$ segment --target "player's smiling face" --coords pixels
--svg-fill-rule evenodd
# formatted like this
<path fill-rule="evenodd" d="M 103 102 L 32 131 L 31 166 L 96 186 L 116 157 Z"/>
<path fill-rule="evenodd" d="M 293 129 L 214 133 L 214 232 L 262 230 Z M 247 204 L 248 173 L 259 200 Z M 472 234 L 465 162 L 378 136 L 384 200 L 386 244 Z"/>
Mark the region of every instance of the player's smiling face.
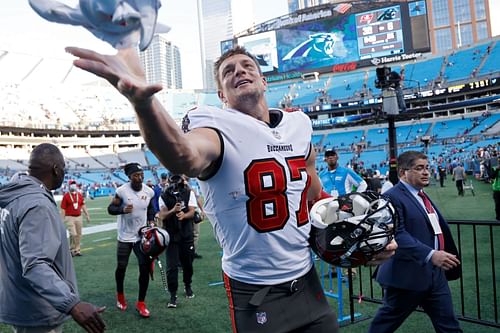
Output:
<path fill-rule="evenodd" d="M 237 54 L 224 60 L 220 67 L 218 75 L 221 83 L 221 88 L 218 93 L 221 99 L 228 107 L 240 110 L 239 106 L 250 101 L 257 103 L 263 97 L 267 86 L 267 82 L 261 73 L 258 65 L 248 56 L 241 54 Z"/>

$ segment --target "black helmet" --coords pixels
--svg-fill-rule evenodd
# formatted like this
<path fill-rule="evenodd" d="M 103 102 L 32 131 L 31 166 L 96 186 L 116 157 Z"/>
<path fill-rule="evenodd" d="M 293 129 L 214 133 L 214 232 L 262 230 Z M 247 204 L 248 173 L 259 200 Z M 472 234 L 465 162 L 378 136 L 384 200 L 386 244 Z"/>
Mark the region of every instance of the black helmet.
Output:
<path fill-rule="evenodd" d="M 355 267 L 366 264 L 376 254 L 384 250 L 385 246 L 393 239 L 398 219 L 395 209 L 387 199 L 374 192 L 369 191 L 362 193 L 352 193 L 341 196 L 337 199 L 333 198 L 322 199 L 315 203 L 311 209 L 312 228 L 309 241 L 312 249 L 323 260 L 336 266 L 347 267 Z"/>
<path fill-rule="evenodd" d="M 169 235 L 167 231 L 163 229 L 158 227 L 154 227 L 144 226 L 139 230 L 139 234 L 141 237 L 140 250 L 146 255 L 152 258 L 155 258 L 162 254 L 168 245 L 169 241 Z"/>

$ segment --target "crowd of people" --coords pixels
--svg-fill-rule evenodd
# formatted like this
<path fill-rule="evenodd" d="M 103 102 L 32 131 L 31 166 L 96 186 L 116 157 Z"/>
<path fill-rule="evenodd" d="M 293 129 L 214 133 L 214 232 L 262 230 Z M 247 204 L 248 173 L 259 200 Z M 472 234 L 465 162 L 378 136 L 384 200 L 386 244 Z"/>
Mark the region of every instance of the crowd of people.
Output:
<path fill-rule="evenodd" d="M 215 237 L 223 250 L 222 268 L 233 332 L 259 331 L 338 332 L 336 316 L 326 299 L 310 253 L 308 204 L 327 196 L 337 197 L 352 191 L 362 192 L 369 188 L 383 193 L 382 183 L 365 180 L 353 170 L 339 166 L 337 152 L 331 149 L 325 152 L 326 169 L 318 175 L 316 168 L 316 153 L 311 142 L 312 129 L 309 118 L 301 112 L 288 113 L 268 107 L 265 96 L 267 85 L 256 58 L 242 47 L 237 46 L 223 54 L 214 65 L 219 97 L 225 108 L 201 106 L 187 114 L 181 130 L 154 96 L 162 86 L 147 83 L 135 49 L 122 49 L 114 56 L 103 55 L 86 49 L 68 48 L 68 52 L 76 56 L 75 66 L 108 80 L 134 107 L 145 141 L 171 175 L 162 175 L 158 188 L 144 184 L 144 169 L 138 162 L 127 163 L 123 169 L 129 180 L 118 188 L 108 207 L 108 213 L 117 217 L 116 284 L 116 306 L 124 312 L 128 307 L 123 282 L 132 250 L 139 265 L 138 294 L 135 309 L 142 318 L 151 317 L 146 300 L 153 258 L 145 254 L 140 245 L 140 228 L 157 224 L 166 229 L 171 237 L 166 252 L 168 290 L 170 294 L 169 308 L 177 308 L 180 266 L 186 299 L 192 299 L 193 261 L 196 255 L 195 220 L 197 208 L 208 217 L 213 226 Z M 71 233 L 69 246 L 61 216 L 81 217 L 82 212 L 91 220 L 82 198 L 70 194 L 59 212 L 50 191 L 60 187 L 64 179 L 64 159 L 56 146 L 42 143 L 33 150 L 30 160 L 29 175 L 0 188 L 1 221 L 0 267 L 15 267 L 11 270 L 0 270 L 0 321 L 13 326 L 15 331 L 36 326 L 39 332 L 60 332 L 64 321 L 70 316 L 89 332 L 104 332 L 105 324 L 101 317 L 104 308 L 80 301 L 71 255 L 80 256 L 79 232 Z M 431 161 L 427 155 L 409 150 L 398 157 L 399 182 L 385 192 L 393 201 L 400 219 L 393 241 L 368 264 L 378 266 L 376 277 L 385 291 L 383 304 L 372 322 L 370 332 L 392 332 L 421 304 L 438 332 L 462 332 L 453 310 L 447 279 L 456 279 L 460 260 L 446 221 L 422 189 L 428 185 L 432 176 Z M 204 201 L 203 208 L 199 207 L 199 198 L 189 186 L 188 177 L 198 177 Z M 28 301 L 39 315 L 27 318 L 22 307 Z M 53 240 L 48 248 L 40 241 L 39 232 Z M 80 222 L 67 220 L 68 228 L 80 229 Z M 29 197 L 33 207 L 26 207 L 24 197 Z M 380 173 L 375 171 L 371 178 L 380 178 Z M 14 223 L 20 216 L 27 221 Z M 21 287 L 23 300 L 17 299 Z M 41 292 L 45 288 L 51 289 L 50 293 Z"/>

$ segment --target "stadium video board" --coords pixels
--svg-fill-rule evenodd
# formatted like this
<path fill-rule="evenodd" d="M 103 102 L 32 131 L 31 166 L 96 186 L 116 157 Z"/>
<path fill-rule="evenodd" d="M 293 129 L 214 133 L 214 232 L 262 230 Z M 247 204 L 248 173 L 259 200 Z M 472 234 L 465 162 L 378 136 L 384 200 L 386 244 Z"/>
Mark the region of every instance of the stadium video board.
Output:
<path fill-rule="evenodd" d="M 295 23 L 300 20 L 293 17 L 287 19 L 294 24 L 284 24 L 268 31 L 240 37 L 235 42 L 239 45 L 244 46 L 257 57 L 265 75 L 273 75 L 294 72 L 309 72 L 313 70 L 321 72 L 331 72 L 333 67 L 345 64 L 350 64 L 349 69 L 398 61 L 412 59 L 411 55 L 417 52 L 430 52 L 430 47 L 425 0 L 419 0 L 406 3 L 393 3 L 384 5 L 379 3 L 359 5 L 354 4 L 347 13 L 340 13 L 331 8 L 330 15 L 326 15 L 323 8 L 319 19 Z M 313 12 L 310 16 L 315 17 Z"/>

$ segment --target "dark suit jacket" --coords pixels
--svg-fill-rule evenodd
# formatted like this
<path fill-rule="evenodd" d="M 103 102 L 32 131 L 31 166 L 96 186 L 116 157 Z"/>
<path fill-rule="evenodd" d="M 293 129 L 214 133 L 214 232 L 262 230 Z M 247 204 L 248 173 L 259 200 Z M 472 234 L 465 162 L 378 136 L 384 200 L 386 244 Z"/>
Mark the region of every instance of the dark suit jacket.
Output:
<path fill-rule="evenodd" d="M 423 207 L 401 182 L 400 182 L 384 194 L 391 200 L 395 207 L 399 218 L 395 236 L 398 247 L 394 256 L 380 266 L 377 273 L 376 280 L 384 287 L 391 287 L 418 291 L 428 289 L 432 281 L 432 270 L 436 269 L 430 260 L 425 261 L 429 253 L 434 248 L 435 236 L 428 215 Z M 445 251 L 457 255 L 459 255 L 447 223 L 435 205 L 433 204 L 438 217 L 445 241 Z M 446 275 L 449 280 L 457 279 L 460 275 L 461 269 L 459 265 L 458 268 L 448 271 Z"/>

